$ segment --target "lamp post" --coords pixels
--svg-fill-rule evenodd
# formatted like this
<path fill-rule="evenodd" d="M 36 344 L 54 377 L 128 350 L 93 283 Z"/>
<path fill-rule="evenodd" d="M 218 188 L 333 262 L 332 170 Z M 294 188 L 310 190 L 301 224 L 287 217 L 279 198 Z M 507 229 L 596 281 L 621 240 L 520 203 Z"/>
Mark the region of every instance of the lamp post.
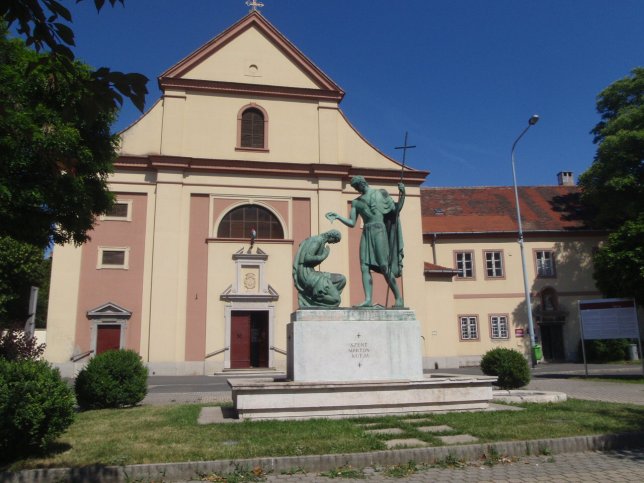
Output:
<path fill-rule="evenodd" d="M 528 125 L 521 133 L 514 142 L 512 146 L 511 155 L 514 191 L 517 215 L 518 229 L 518 242 L 520 247 L 520 251 L 522 263 L 523 277 L 525 297 L 526 308 L 528 320 L 528 327 L 530 339 L 530 353 L 532 368 L 536 367 L 537 361 L 535 350 L 536 341 L 535 340 L 534 325 L 532 315 L 530 289 L 529 289 L 524 248 L 524 238 L 522 226 L 520 207 L 518 193 L 515 164 L 515 149 L 518 142 L 530 128 L 538 122 L 539 116 L 535 114 L 528 120 Z"/>

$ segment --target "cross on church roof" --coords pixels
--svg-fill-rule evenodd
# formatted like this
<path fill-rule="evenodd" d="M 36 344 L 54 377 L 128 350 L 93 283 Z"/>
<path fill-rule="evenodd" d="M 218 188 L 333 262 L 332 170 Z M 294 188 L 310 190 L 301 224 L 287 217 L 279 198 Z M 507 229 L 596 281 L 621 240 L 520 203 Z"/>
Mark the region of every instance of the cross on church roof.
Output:
<path fill-rule="evenodd" d="M 246 5 L 250 7 L 250 10 L 248 11 L 257 11 L 258 7 L 262 7 L 265 5 L 264 4 L 255 0 L 247 0 L 245 3 Z"/>

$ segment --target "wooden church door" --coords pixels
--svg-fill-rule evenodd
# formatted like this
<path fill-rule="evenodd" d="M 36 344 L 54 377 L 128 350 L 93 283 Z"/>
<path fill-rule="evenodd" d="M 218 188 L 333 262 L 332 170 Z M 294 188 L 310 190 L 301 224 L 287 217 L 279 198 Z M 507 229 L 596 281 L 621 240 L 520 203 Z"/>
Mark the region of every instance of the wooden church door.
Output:
<path fill-rule="evenodd" d="M 264 311 L 233 311 L 231 314 L 231 338 L 230 347 L 231 353 L 230 357 L 231 365 L 231 369 L 241 369 L 255 367 L 268 367 L 268 312 Z"/>

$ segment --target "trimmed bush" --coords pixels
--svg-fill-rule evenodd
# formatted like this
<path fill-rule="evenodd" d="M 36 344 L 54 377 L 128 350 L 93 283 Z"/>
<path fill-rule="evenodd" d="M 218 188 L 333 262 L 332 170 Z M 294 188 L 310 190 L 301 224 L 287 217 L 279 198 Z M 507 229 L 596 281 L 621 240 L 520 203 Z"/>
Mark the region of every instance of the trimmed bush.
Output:
<path fill-rule="evenodd" d="M 527 361 L 523 355 L 517 351 L 504 348 L 497 348 L 487 352 L 483 357 L 480 365 L 484 374 L 498 377 L 498 382 L 495 384 L 502 389 L 515 389 L 520 388 L 526 385 L 530 382 L 531 376 L 529 365 Z"/>
<path fill-rule="evenodd" d="M 143 364 L 139 355 L 131 350 L 117 350 L 104 352 L 91 359 L 87 366 L 78 375 L 75 382 L 75 391 L 78 404 L 83 409 L 117 408 L 127 406 L 132 406 L 142 401 L 147 392 L 147 369 Z"/>
<path fill-rule="evenodd" d="M 631 343 L 628 339 L 599 339 L 595 340 L 586 340 L 585 343 L 586 358 L 588 363 L 602 363 L 619 361 L 623 361 L 629 359 L 629 347 Z M 583 360 L 583 355 L 581 351 L 581 341 L 579 347 L 579 360 Z"/>
<path fill-rule="evenodd" d="M 44 449 L 67 429 L 74 419 L 75 409 L 73 390 L 61 379 L 59 371 L 43 361 L 34 361 L 30 360 L 12 361 L 0 359 L 0 460 L 7 461 L 12 458 L 26 456 L 36 451 Z"/>

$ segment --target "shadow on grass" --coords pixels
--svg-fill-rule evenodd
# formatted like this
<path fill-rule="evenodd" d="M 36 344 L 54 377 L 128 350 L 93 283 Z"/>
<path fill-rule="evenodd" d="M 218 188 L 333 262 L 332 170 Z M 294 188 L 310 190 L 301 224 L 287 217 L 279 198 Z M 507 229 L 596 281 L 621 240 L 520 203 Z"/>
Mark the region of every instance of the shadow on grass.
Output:
<path fill-rule="evenodd" d="M 4 454 L 0 455 L 0 472 L 7 471 L 11 471 L 10 469 L 15 462 L 19 461 L 23 461 L 27 458 L 45 458 L 57 455 L 63 453 L 73 448 L 69 443 L 53 442 L 44 450 L 33 450 L 27 454 L 23 453 L 19 454 Z"/>

